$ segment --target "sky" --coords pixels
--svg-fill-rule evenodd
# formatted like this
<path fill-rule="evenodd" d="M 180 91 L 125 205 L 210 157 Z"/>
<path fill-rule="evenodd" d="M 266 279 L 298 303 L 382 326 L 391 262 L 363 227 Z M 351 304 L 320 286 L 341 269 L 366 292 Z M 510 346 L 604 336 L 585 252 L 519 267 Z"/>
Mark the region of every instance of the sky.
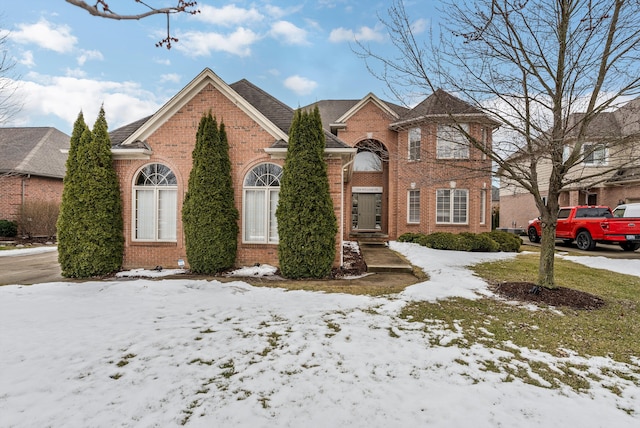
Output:
<path fill-rule="evenodd" d="M 198 1 L 199 15 L 173 15 L 170 22 L 172 36 L 180 40 L 169 50 L 154 45 L 166 35 L 166 17 L 154 16 L 138 21 L 118 21 L 91 16 L 85 11 L 62 0 L 30 0 L 26 2 L 3 2 L 0 6 L 0 34 L 4 35 L 7 59 L 16 63 L 6 76 L 17 83 L 15 99 L 22 107 L 4 126 L 52 126 L 69 134 L 80 110 L 91 126 L 102 104 L 111 130 L 153 113 L 208 66 L 228 84 L 245 78 L 293 108 L 326 99 L 359 99 L 372 92 L 383 99 L 394 101 L 385 85 L 368 71 L 364 60 L 354 53 L 356 39 L 367 45 L 375 52 L 387 56 L 393 55 L 393 47 L 382 21 L 391 2 L 374 0 L 308 0 Z M 406 1 L 406 12 L 413 18 L 415 34 L 424 35 L 437 13 L 435 0 Z M 108 2 L 113 11 L 125 13 L 141 12 L 145 9 L 131 0 L 113 0 Z M 150 0 L 150 5 L 175 4 L 173 0 Z"/>
<path fill-rule="evenodd" d="M 428 273 L 431 280 L 410 286 L 397 295 L 375 297 L 254 287 L 239 279 L 226 283 L 205 280 L 128 278 L 83 282 L 56 282 L 27 286 L 13 285 L 0 287 L 0 426 L 26 428 L 47 426 L 90 427 L 213 426 L 254 427 L 393 427 L 406 426 L 457 427 L 637 427 L 640 422 L 640 358 L 628 365 L 603 357 L 588 357 L 566 348 L 553 355 L 507 343 L 498 349 L 482 343 L 463 344 L 459 325 L 449 329 L 437 319 L 406 320 L 398 315 L 407 303 L 461 296 L 471 299 L 491 294 L 486 284 L 466 267 L 481 262 L 515 257 L 515 253 L 475 253 L 435 250 L 408 243 L 390 242 L 391 247 Z M 509 374 L 527 370 L 530 366 L 570 369 L 590 387 L 580 393 L 566 385 L 551 389 L 524 382 Z M 582 264 L 640 276 L 640 260 L 626 260 L 623 267 L 600 257 L 579 256 Z M 159 274 L 152 271 L 128 271 L 134 275 Z M 528 374 L 545 386 L 547 382 L 529 370 Z M 273 271 L 261 266 L 254 273 L 263 275 Z M 485 323 L 499 322 L 499 314 Z M 16 256 L 3 250 L 0 256 Z M 540 310 L 529 304 L 524 310 Z"/>

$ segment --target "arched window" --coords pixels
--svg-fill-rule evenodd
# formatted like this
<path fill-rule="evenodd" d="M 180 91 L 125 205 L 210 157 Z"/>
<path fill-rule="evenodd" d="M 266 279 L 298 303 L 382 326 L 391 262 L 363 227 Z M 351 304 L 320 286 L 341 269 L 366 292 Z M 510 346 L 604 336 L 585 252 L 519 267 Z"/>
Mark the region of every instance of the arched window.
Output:
<path fill-rule="evenodd" d="M 160 164 L 149 164 L 142 168 L 135 178 L 133 189 L 133 223 L 134 240 L 143 241 L 176 241 L 177 203 L 177 180 L 175 174 L 167 166 Z"/>
<path fill-rule="evenodd" d="M 383 162 L 388 162 L 388 153 L 383 144 L 376 140 L 365 140 L 360 142 L 356 145 L 357 151 L 354 164 L 354 171 L 359 172 L 383 172 Z"/>
<path fill-rule="evenodd" d="M 280 182 L 282 174 L 282 168 L 275 164 L 266 163 L 255 166 L 246 176 L 243 185 L 243 241 L 250 243 L 278 243 L 277 223 L 275 214 L 279 198 Z"/>

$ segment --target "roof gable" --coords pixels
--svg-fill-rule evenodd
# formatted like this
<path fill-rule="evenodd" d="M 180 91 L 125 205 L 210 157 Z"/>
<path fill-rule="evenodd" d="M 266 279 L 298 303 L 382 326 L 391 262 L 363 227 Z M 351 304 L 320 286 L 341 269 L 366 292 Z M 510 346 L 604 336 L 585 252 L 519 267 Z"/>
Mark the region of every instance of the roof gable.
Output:
<path fill-rule="evenodd" d="M 0 173 L 11 172 L 58 178 L 64 178 L 66 169 L 66 155 L 61 151 L 69 148 L 70 137 L 62 132 L 52 127 L 23 127 L 19 128 L 0 128 L 0 169 Z"/>
<path fill-rule="evenodd" d="M 345 123 L 365 106 L 369 103 L 372 103 L 386 113 L 391 117 L 397 119 L 400 117 L 397 112 L 392 109 L 389 105 L 381 100 L 375 95 L 372 93 L 367 94 L 367 95 L 354 105 L 335 121 L 337 123 Z"/>
<path fill-rule="evenodd" d="M 398 121 L 391 126 L 395 128 L 428 119 L 436 119 L 446 117 L 463 117 L 461 118 L 475 117 L 482 118 L 486 121 L 491 121 L 487 115 L 480 110 L 468 103 L 452 95 L 441 89 L 437 89 L 434 93 L 410 110 Z"/>
<path fill-rule="evenodd" d="M 235 104 L 244 112 L 254 120 L 267 132 L 273 136 L 275 140 L 288 140 L 287 132 L 280 128 L 282 123 L 277 124 L 271 121 L 258 109 L 215 74 L 210 68 L 205 69 L 147 120 L 143 119 L 121 128 L 113 132 L 116 136 L 125 134 L 139 123 L 139 126 L 120 142 L 112 141 L 112 144 L 124 147 L 136 144 L 137 141 L 144 141 L 186 104 L 199 92 L 208 85 L 212 85 Z M 255 88 L 251 89 L 241 81 L 235 86 L 242 90 L 256 94 Z"/>

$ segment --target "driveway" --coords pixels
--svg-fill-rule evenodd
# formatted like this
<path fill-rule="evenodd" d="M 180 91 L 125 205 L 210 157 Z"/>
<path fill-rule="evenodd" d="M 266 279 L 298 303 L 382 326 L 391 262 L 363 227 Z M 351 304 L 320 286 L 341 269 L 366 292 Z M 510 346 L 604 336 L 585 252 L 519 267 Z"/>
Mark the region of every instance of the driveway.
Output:
<path fill-rule="evenodd" d="M 23 284 L 25 285 L 38 283 L 49 282 L 62 281 L 61 269 L 57 259 L 58 255 L 57 251 L 44 252 L 46 253 L 29 254 L 14 256 L 0 256 L 0 286 L 12 284 Z"/>
<path fill-rule="evenodd" d="M 623 251 L 619 245 L 611 245 L 598 243 L 595 249 L 591 251 L 580 250 L 576 247 L 575 243 L 567 244 L 560 240 L 556 240 L 556 251 L 568 252 L 575 255 L 596 256 L 600 256 L 618 259 L 640 259 L 640 249 L 633 252 L 629 252 Z M 533 243 L 529 242 L 527 237 L 523 237 L 523 246 L 521 249 L 525 250 L 525 246 L 540 247 L 540 243 Z"/>

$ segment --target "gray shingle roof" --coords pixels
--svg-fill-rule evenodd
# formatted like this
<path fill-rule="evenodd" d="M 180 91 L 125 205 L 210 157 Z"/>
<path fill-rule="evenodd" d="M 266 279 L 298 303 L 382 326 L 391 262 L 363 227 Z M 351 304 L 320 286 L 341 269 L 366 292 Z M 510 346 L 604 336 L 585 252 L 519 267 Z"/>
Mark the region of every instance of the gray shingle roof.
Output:
<path fill-rule="evenodd" d="M 294 110 L 252 83 L 245 79 L 243 79 L 230 85 L 229 86 L 254 107 L 270 121 L 287 135 L 293 119 Z M 132 134 L 149 120 L 152 116 L 148 116 L 126 125 L 111 132 L 110 135 L 112 146 L 119 146 Z M 325 132 L 326 144 L 326 148 L 351 148 L 335 136 L 329 132 Z M 274 148 L 286 148 L 287 144 L 284 140 L 278 140 L 271 146 Z M 130 144 L 125 148 L 133 148 Z"/>
<path fill-rule="evenodd" d="M 320 113 L 323 125 L 326 129 L 330 129 L 330 125 L 335 122 L 354 106 L 362 100 L 358 99 L 354 100 L 350 99 L 348 100 L 322 100 L 304 107 L 305 110 L 311 110 L 317 106 Z M 386 101 L 382 101 L 394 112 L 401 116 L 407 113 L 409 109 Z"/>
<path fill-rule="evenodd" d="M 70 137 L 62 132 L 52 127 L 22 127 L 20 128 L 0 128 L 0 173 L 13 172 L 47 177 L 64 178 L 66 167 L 66 161 L 67 155 L 62 153 L 61 149 L 69 149 Z"/>
<path fill-rule="evenodd" d="M 118 146 L 123 142 L 132 134 L 149 120 L 153 116 L 148 116 L 114 130 L 109 133 L 112 146 Z"/>
<path fill-rule="evenodd" d="M 452 95 L 441 89 L 437 89 L 436 91 L 412 109 L 407 112 L 400 120 L 401 122 L 432 116 L 482 114 L 481 111 L 464 101 Z"/>

